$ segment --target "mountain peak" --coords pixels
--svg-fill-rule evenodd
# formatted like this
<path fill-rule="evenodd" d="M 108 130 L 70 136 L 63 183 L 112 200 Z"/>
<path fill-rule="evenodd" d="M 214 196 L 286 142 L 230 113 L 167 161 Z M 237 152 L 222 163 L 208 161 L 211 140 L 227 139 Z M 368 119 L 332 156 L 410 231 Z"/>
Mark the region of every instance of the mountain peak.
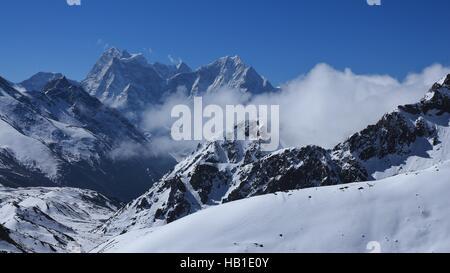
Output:
<path fill-rule="evenodd" d="M 64 75 L 60 73 L 46 72 L 38 72 L 32 76 L 28 79 L 18 84 L 23 87 L 28 91 L 30 92 L 35 91 L 42 91 L 48 82 L 64 77 Z"/>
<path fill-rule="evenodd" d="M 236 62 L 242 62 L 242 58 L 238 55 L 233 55 L 235 56 L 229 57 L 229 58 Z"/>
<path fill-rule="evenodd" d="M 53 80 L 47 83 L 43 89 L 44 93 L 46 93 L 50 91 L 51 90 L 57 89 L 58 90 L 62 90 L 75 86 L 77 86 L 69 80 L 64 76 L 61 77 L 61 78 Z"/>
<path fill-rule="evenodd" d="M 110 66 L 113 61 L 126 62 L 134 62 L 144 66 L 148 65 L 148 62 L 144 55 L 141 53 L 132 54 L 125 50 L 122 50 L 114 47 L 105 51 L 102 55 L 100 59 L 97 63 L 98 64 L 102 67 L 105 66 Z"/>
<path fill-rule="evenodd" d="M 237 55 L 233 55 L 235 56 L 227 56 L 220 58 L 215 62 L 224 65 L 230 64 L 238 66 L 238 65 L 247 66 L 243 61 L 241 57 Z"/>
<path fill-rule="evenodd" d="M 112 47 L 108 49 L 103 53 L 103 56 L 111 58 L 120 58 L 124 55 L 129 55 L 129 53 L 127 52 L 114 47 Z"/>

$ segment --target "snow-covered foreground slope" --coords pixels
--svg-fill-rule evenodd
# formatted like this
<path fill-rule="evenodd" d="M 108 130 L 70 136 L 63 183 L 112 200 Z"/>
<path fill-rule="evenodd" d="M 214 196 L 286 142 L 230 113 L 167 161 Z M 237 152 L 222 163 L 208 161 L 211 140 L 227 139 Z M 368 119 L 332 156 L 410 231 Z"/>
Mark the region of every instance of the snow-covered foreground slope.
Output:
<path fill-rule="evenodd" d="M 373 241 L 379 242 L 382 252 L 450 252 L 450 200 L 448 196 L 450 189 L 450 161 L 423 171 L 403 174 L 375 182 L 351 184 L 307 189 L 289 192 L 266 195 L 238 201 L 206 209 L 161 227 L 133 231 L 117 237 L 93 250 L 100 252 L 367 252 L 367 246 L 374 245 Z"/>
<path fill-rule="evenodd" d="M 0 252 L 36 252 L 40 253 L 55 252 L 61 253 L 68 252 L 86 252 L 102 242 L 103 238 L 92 233 L 91 230 L 102 224 L 116 210 L 118 204 L 99 194 L 92 191 L 70 188 L 28 188 L 14 189 L 6 188 L 0 185 Z"/>

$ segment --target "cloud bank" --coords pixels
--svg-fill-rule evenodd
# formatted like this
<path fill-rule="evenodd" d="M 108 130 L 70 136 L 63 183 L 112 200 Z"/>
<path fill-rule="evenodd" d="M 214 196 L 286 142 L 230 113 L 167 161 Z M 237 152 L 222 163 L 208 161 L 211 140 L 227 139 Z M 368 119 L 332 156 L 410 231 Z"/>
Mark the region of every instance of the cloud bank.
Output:
<path fill-rule="evenodd" d="M 351 135 L 378 121 L 384 114 L 395 110 L 398 105 L 418 102 L 435 82 L 450 73 L 450 68 L 437 64 L 429 66 L 419 73 L 411 73 L 401 81 L 388 75 L 366 75 L 356 74 L 349 69 L 338 70 L 326 64 L 318 64 L 310 72 L 282 85 L 280 92 L 251 97 L 236 90 L 224 90 L 207 95 L 203 99 L 205 104 L 217 104 L 223 106 L 227 104 L 242 104 L 271 105 L 276 104 L 280 105 L 280 139 L 284 147 L 315 145 L 331 148 Z M 190 142 L 173 142 L 167 135 L 174 121 L 170 117 L 170 112 L 173 106 L 179 104 L 191 104 L 186 92 L 181 88 L 178 93 L 168 98 L 164 104 L 151 106 L 144 116 L 142 127 L 150 132 L 157 132 L 154 136 L 154 146 L 152 150 L 158 152 L 170 152 L 193 149 L 196 143 Z"/>
<path fill-rule="evenodd" d="M 301 146 L 313 144 L 331 148 L 351 135 L 378 121 L 384 114 L 394 110 L 400 105 L 418 102 L 435 82 L 450 72 L 450 68 L 439 65 L 429 66 L 420 73 L 411 73 L 402 82 L 388 75 L 359 75 L 354 73 L 349 69 L 342 71 L 337 70 L 326 64 L 319 64 L 308 73 L 282 86 L 282 92 L 274 95 L 265 95 L 255 98 L 253 103 L 259 104 L 270 103 L 280 105 L 281 117 L 280 123 L 281 129 L 281 138 L 285 146 Z"/>

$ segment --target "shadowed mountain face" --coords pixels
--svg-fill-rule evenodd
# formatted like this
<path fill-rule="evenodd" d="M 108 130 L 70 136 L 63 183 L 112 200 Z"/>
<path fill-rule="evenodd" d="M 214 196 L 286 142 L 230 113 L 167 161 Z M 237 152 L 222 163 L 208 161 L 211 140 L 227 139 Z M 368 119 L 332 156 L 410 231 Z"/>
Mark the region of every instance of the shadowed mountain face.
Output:
<path fill-rule="evenodd" d="M 275 89 L 269 82 L 258 74 L 252 67 L 248 66 L 238 57 L 225 57 L 194 71 L 184 63 L 176 65 L 167 65 L 159 63 L 149 64 L 142 54 L 132 54 L 113 48 L 106 51 L 97 62 L 81 85 L 92 95 L 97 97 L 106 104 L 123 112 L 132 120 L 138 120 L 143 111 L 152 105 L 160 103 L 168 96 L 180 90 L 185 90 L 188 96 L 201 95 L 223 88 L 237 89 L 243 92 L 248 92 L 255 94 L 274 91 Z"/>
<path fill-rule="evenodd" d="M 22 93 L 13 88 L 6 80 L 0 79 L 0 183 L 9 186 L 24 186 L 51 185 L 68 186 L 92 189 L 125 200 L 130 200 L 144 191 L 174 163 L 168 158 L 155 158 L 148 149 L 149 142 L 146 137 L 116 111 L 106 106 L 86 92 L 82 88 L 63 77 L 47 83 L 41 92 Z M 127 154 L 122 151 L 124 147 L 132 147 L 129 149 L 142 153 Z"/>
<path fill-rule="evenodd" d="M 39 91 L 38 92 L 42 90 L 48 82 L 55 80 L 60 79 L 64 77 L 63 74 L 59 73 L 39 72 L 28 79 L 18 84 L 25 89 L 30 92 L 37 91 Z"/>
<path fill-rule="evenodd" d="M 162 225 L 169 223 L 207 207 L 258 195 L 307 188 L 376 180 L 405 173 L 427 169 L 450 159 L 450 75 L 434 85 L 420 102 L 412 105 L 401 106 L 395 111 L 386 115 L 377 123 L 354 135 L 330 151 L 316 146 L 285 149 L 270 154 L 262 153 L 259 142 L 231 142 L 217 141 L 201 145 L 196 152 L 178 164 L 173 171 L 165 176 L 146 193 L 120 210 L 101 229 L 103 233 L 116 235 L 130 230 Z"/>

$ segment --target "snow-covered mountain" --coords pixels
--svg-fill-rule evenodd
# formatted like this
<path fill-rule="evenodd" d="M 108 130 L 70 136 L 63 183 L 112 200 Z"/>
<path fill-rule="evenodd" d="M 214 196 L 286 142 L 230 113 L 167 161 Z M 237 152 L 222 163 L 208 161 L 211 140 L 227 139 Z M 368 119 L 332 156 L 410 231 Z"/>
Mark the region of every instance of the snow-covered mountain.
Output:
<path fill-rule="evenodd" d="M 0 185 L 0 252 L 33 252 L 44 253 L 87 252 L 106 239 L 94 234 L 90 231 L 103 223 L 117 209 L 118 203 L 92 191 L 69 188 L 22 188 L 16 189 L 6 188 Z"/>
<path fill-rule="evenodd" d="M 190 95 L 196 95 L 201 96 L 207 93 L 216 91 L 222 88 L 226 88 L 237 89 L 243 92 L 248 92 L 252 94 L 256 94 L 270 92 L 274 91 L 275 89 L 267 80 L 258 74 L 254 68 L 245 64 L 239 56 L 228 56 L 219 59 L 211 64 L 201 67 L 197 70 L 190 73 L 183 73 L 176 75 L 168 80 L 168 89 L 174 92 L 181 87 L 185 87 Z"/>
<path fill-rule="evenodd" d="M 379 179 L 407 172 L 428 168 L 442 162 L 450 159 L 450 74 L 433 86 L 419 103 L 401 106 L 395 111 L 386 115 L 376 124 L 352 136 L 345 142 L 336 146 L 332 153 L 333 157 L 339 160 L 355 160 L 365 168 L 371 179 Z"/>
<path fill-rule="evenodd" d="M 238 253 L 260 253 L 275 252 L 279 253 L 318 252 L 346 252 L 357 253 L 372 252 L 450 252 L 450 246 L 450 200 L 448 196 L 450 189 L 450 165 L 448 161 L 426 170 L 407 173 L 371 183 L 358 183 L 298 190 L 265 195 L 242 200 L 206 209 L 164 226 L 131 231 L 116 237 L 96 248 L 93 252 L 146 253 L 150 252 L 201 253 L 221 252 Z"/>
<path fill-rule="evenodd" d="M 38 92 L 42 91 L 42 90 L 48 82 L 60 79 L 64 77 L 64 75 L 60 73 L 43 72 L 39 72 L 34 75 L 28 79 L 23 81 L 17 85 L 17 86 L 25 89 L 26 91 L 31 92 L 38 91 Z M 71 83 L 76 84 L 76 82 L 72 80 L 69 80 Z"/>
<path fill-rule="evenodd" d="M 184 63 L 176 65 L 167 65 L 159 63 L 149 64 L 142 54 L 132 54 L 112 47 L 104 53 L 82 83 L 83 87 L 92 95 L 97 97 L 104 103 L 123 112 L 132 120 L 137 120 L 142 112 L 151 105 L 160 103 L 168 96 L 182 89 L 187 91 L 187 95 L 200 95 L 226 87 L 240 90 L 244 92 L 259 93 L 274 91 L 274 87 L 251 67 L 247 65 L 238 57 L 225 57 L 194 71 Z"/>
<path fill-rule="evenodd" d="M 403 173 L 425 169 L 450 159 L 450 129 L 450 76 L 433 86 L 422 101 L 413 105 L 400 106 L 397 110 L 384 116 L 378 123 L 352 136 L 346 141 L 329 150 L 314 146 L 284 149 L 270 154 L 260 153 L 259 142 L 231 142 L 217 141 L 201 145 L 197 151 L 177 165 L 171 173 L 165 176 L 146 193 L 120 210 L 102 227 L 101 232 L 108 234 L 119 234 L 127 231 L 166 224 L 208 207 L 249 197 L 282 191 L 375 180 Z"/>
<path fill-rule="evenodd" d="M 447 204 L 445 198 L 450 160 L 450 74 L 435 84 L 419 103 L 403 106 L 383 116 L 380 121 L 355 134 L 332 149 L 311 146 L 283 149 L 270 153 L 261 151 L 261 141 L 216 141 L 202 144 L 190 155 L 176 165 L 171 157 L 155 156 L 149 148 L 151 139 L 137 129 L 130 121 L 138 122 L 141 114 L 149 105 L 162 102 L 166 96 L 185 89 L 189 96 L 202 95 L 230 88 L 253 94 L 276 91 L 272 85 L 238 57 L 225 57 L 194 71 L 182 62 L 178 65 L 150 64 L 142 54 L 132 54 L 114 48 L 105 52 L 81 85 L 58 74 L 40 73 L 17 85 L 0 78 L 0 183 L 9 188 L 0 187 L 0 251 L 51 252 L 87 251 L 110 236 L 120 236 L 99 247 L 95 251 L 265 251 L 363 251 L 367 240 L 376 240 L 386 245 L 387 251 L 445 251 L 449 239 L 435 223 L 443 223 L 443 228 L 448 228 L 445 218 Z M 127 201 L 142 195 L 117 211 L 114 202 L 92 191 L 60 188 L 35 188 L 38 186 L 74 187 L 94 190 Z M 175 244 L 182 237 L 182 231 L 191 233 L 196 240 L 204 234 L 209 241 L 197 244 L 189 240 Z M 403 220 L 413 223 L 412 230 Z M 322 231 L 327 235 L 317 240 Z M 11 187 L 35 187 L 15 189 Z"/>
<path fill-rule="evenodd" d="M 152 65 L 150 65 L 142 54 L 130 54 L 126 51 L 123 51 L 113 48 L 106 51 L 101 57 L 90 72 L 87 77 L 82 83 L 83 87 L 93 96 L 97 97 L 104 103 L 112 107 L 120 110 L 128 114 L 133 114 L 143 109 L 149 104 L 158 102 L 164 90 L 165 81 Z"/>
<path fill-rule="evenodd" d="M 146 153 L 148 145 L 148 139 L 116 111 L 104 105 L 100 101 L 86 93 L 79 85 L 75 85 L 63 77 L 48 83 L 41 92 L 22 93 L 13 88 L 9 82 L 0 78 L 0 182 L 6 186 L 41 186 L 58 185 L 92 189 L 125 200 L 130 200 L 152 186 L 152 179 L 158 179 L 171 165 L 161 158 L 152 158 L 151 152 Z M 140 150 L 144 153 L 128 154 Z"/>

